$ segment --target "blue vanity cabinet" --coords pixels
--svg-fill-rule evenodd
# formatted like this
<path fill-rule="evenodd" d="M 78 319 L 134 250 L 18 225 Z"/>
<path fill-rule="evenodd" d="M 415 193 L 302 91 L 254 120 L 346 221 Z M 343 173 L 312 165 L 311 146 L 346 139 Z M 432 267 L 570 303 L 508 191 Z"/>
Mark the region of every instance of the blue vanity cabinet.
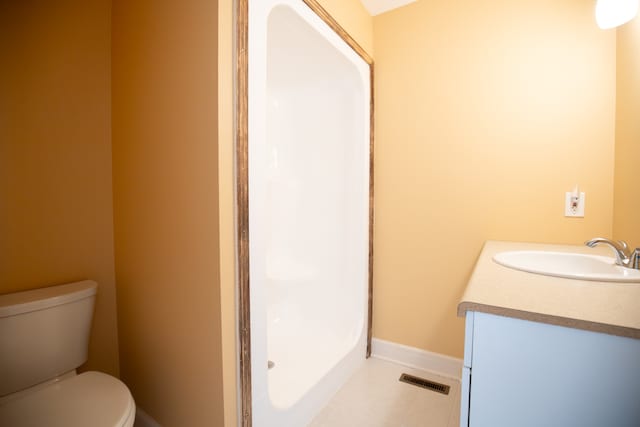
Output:
<path fill-rule="evenodd" d="M 461 427 L 640 427 L 640 340 L 601 333 L 479 312 L 467 311 L 466 316 L 465 347 L 461 397 Z"/>

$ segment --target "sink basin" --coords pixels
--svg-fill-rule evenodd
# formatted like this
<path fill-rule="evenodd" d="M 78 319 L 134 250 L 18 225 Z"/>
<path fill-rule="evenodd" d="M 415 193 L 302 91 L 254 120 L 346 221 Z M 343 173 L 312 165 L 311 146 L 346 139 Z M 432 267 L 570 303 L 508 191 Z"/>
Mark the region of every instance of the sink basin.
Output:
<path fill-rule="evenodd" d="M 493 258 L 495 262 L 506 267 L 532 273 L 573 279 L 599 281 L 622 282 L 640 282 L 640 270 L 630 269 L 616 265 L 613 257 L 564 252 L 526 250 L 524 251 L 509 251 L 496 254 Z"/>

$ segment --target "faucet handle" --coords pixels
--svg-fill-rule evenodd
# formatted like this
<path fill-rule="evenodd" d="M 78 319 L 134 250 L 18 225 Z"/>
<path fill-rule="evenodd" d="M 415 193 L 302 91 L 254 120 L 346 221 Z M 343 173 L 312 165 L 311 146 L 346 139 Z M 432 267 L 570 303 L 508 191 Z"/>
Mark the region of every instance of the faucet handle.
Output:
<path fill-rule="evenodd" d="M 622 240 L 618 240 L 618 242 L 623 249 L 624 251 L 628 251 L 629 247 L 626 241 Z"/>
<path fill-rule="evenodd" d="M 640 270 L 640 248 L 636 248 L 631 254 L 629 258 L 628 264 L 628 268 L 631 268 Z"/>

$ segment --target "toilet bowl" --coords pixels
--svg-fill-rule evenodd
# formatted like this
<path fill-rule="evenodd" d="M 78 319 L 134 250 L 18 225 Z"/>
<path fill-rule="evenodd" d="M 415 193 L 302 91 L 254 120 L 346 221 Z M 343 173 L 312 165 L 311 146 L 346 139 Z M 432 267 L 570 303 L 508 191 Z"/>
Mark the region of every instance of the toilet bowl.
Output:
<path fill-rule="evenodd" d="M 93 280 L 73 283 L 11 294 L 0 295 L 0 379 L 0 426 L 25 427 L 45 426 L 50 427 L 133 427 L 135 416 L 135 403 L 126 385 L 119 380 L 101 372 L 85 372 L 77 375 L 75 369 L 86 361 L 90 328 L 97 285 Z"/>
<path fill-rule="evenodd" d="M 16 426 L 25 427 L 29 426 L 66 427 L 128 427 L 133 426 L 135 415 L 135 404 L 126 386 L 118 380 L 108 375 L 98 372 L 85 372 L 68 379 L 60 381 L 32 392 L 23 394 L 17 398 L 7 400 L 4 404 L 0 404 L 0 426 Z"/>

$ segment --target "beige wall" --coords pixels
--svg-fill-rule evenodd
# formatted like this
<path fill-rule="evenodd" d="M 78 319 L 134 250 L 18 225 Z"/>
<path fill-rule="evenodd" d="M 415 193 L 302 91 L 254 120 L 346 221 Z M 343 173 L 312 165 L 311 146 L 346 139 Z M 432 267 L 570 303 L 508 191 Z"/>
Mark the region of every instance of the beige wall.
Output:
<path fill-rule="evenodd" d="M 218 30 L 218 158 L 220 257 L 220 281 L 223 385 L 224 399 L 224 426 L 235 427 L 238 421 L 237 406 L 238 380 L 237 382 L 238 356 L 236 352 L 236 331 L 237 327 L 236 306 L 236 282 L 235 213 L 234 136 L 234 55 L 233 34 L 234 10 L 231 0 L 221 0 L 219 3 Z"/>
<path fill-rule="evenodd" d="M 640 16 L 631 22 L 617 29 L 617 88 L 616 121 L 615 189 L 614 220 L 613 226 L 614 238 L 626 240 L 634 247 L 640 247 L 640 187 L 638 183 L 640 179 L 640 169 L 638 162 L 640 158 Z"/>
<path fill-rule="evenodd" d="M 223 424 L 219 267 L 217 143 L 218 134 L 217 63 L 218 5 L 215 1 L 114 0 L 113 5 L 113 48 L 112 53 L 114 214 L 116 269 L 120 334 L 121 373 L 140 407 L 163 426 L 218 426 Z"/>
<path fill-rule="evenodd" d="M 0 293 L 31 289 L 83 279 L 94 279 L 99 285 L 88 362 L 84 368 L 99 370 L 118 376 L 118 345 L 114 277 L 111 168 L 110 0 L 87 2 L 78 0 L 42 1 L 0 1 Z"/>
<path fill-rule="evenodd" d="M 456 307 L 485 239 L 579 243 L 592 236 L 612 234 L 615 88 L 615 32 L 600 31 L 594 23 L 592 3 L 581 0 L 524 0 L 520 1 L 492 0 L 480 2 L 437 2 L 421 1 L 374 18 L 374 36 L 376 71 L 376 115 L 374 335 L 379 338 L 461 358 L 463 351 L 463 320 L 456 317 Z M 578 183 L 587 194 L 585 219 L 564 218 L 564 193 Z"/>
<path fill-rule="evenodd" d="M 373 57 L 374 53 L 373 30 L 373 20 L 371 16 L 359 0 L 317 0 L 321 5 L 350 35 L 368 53 Z"/>

